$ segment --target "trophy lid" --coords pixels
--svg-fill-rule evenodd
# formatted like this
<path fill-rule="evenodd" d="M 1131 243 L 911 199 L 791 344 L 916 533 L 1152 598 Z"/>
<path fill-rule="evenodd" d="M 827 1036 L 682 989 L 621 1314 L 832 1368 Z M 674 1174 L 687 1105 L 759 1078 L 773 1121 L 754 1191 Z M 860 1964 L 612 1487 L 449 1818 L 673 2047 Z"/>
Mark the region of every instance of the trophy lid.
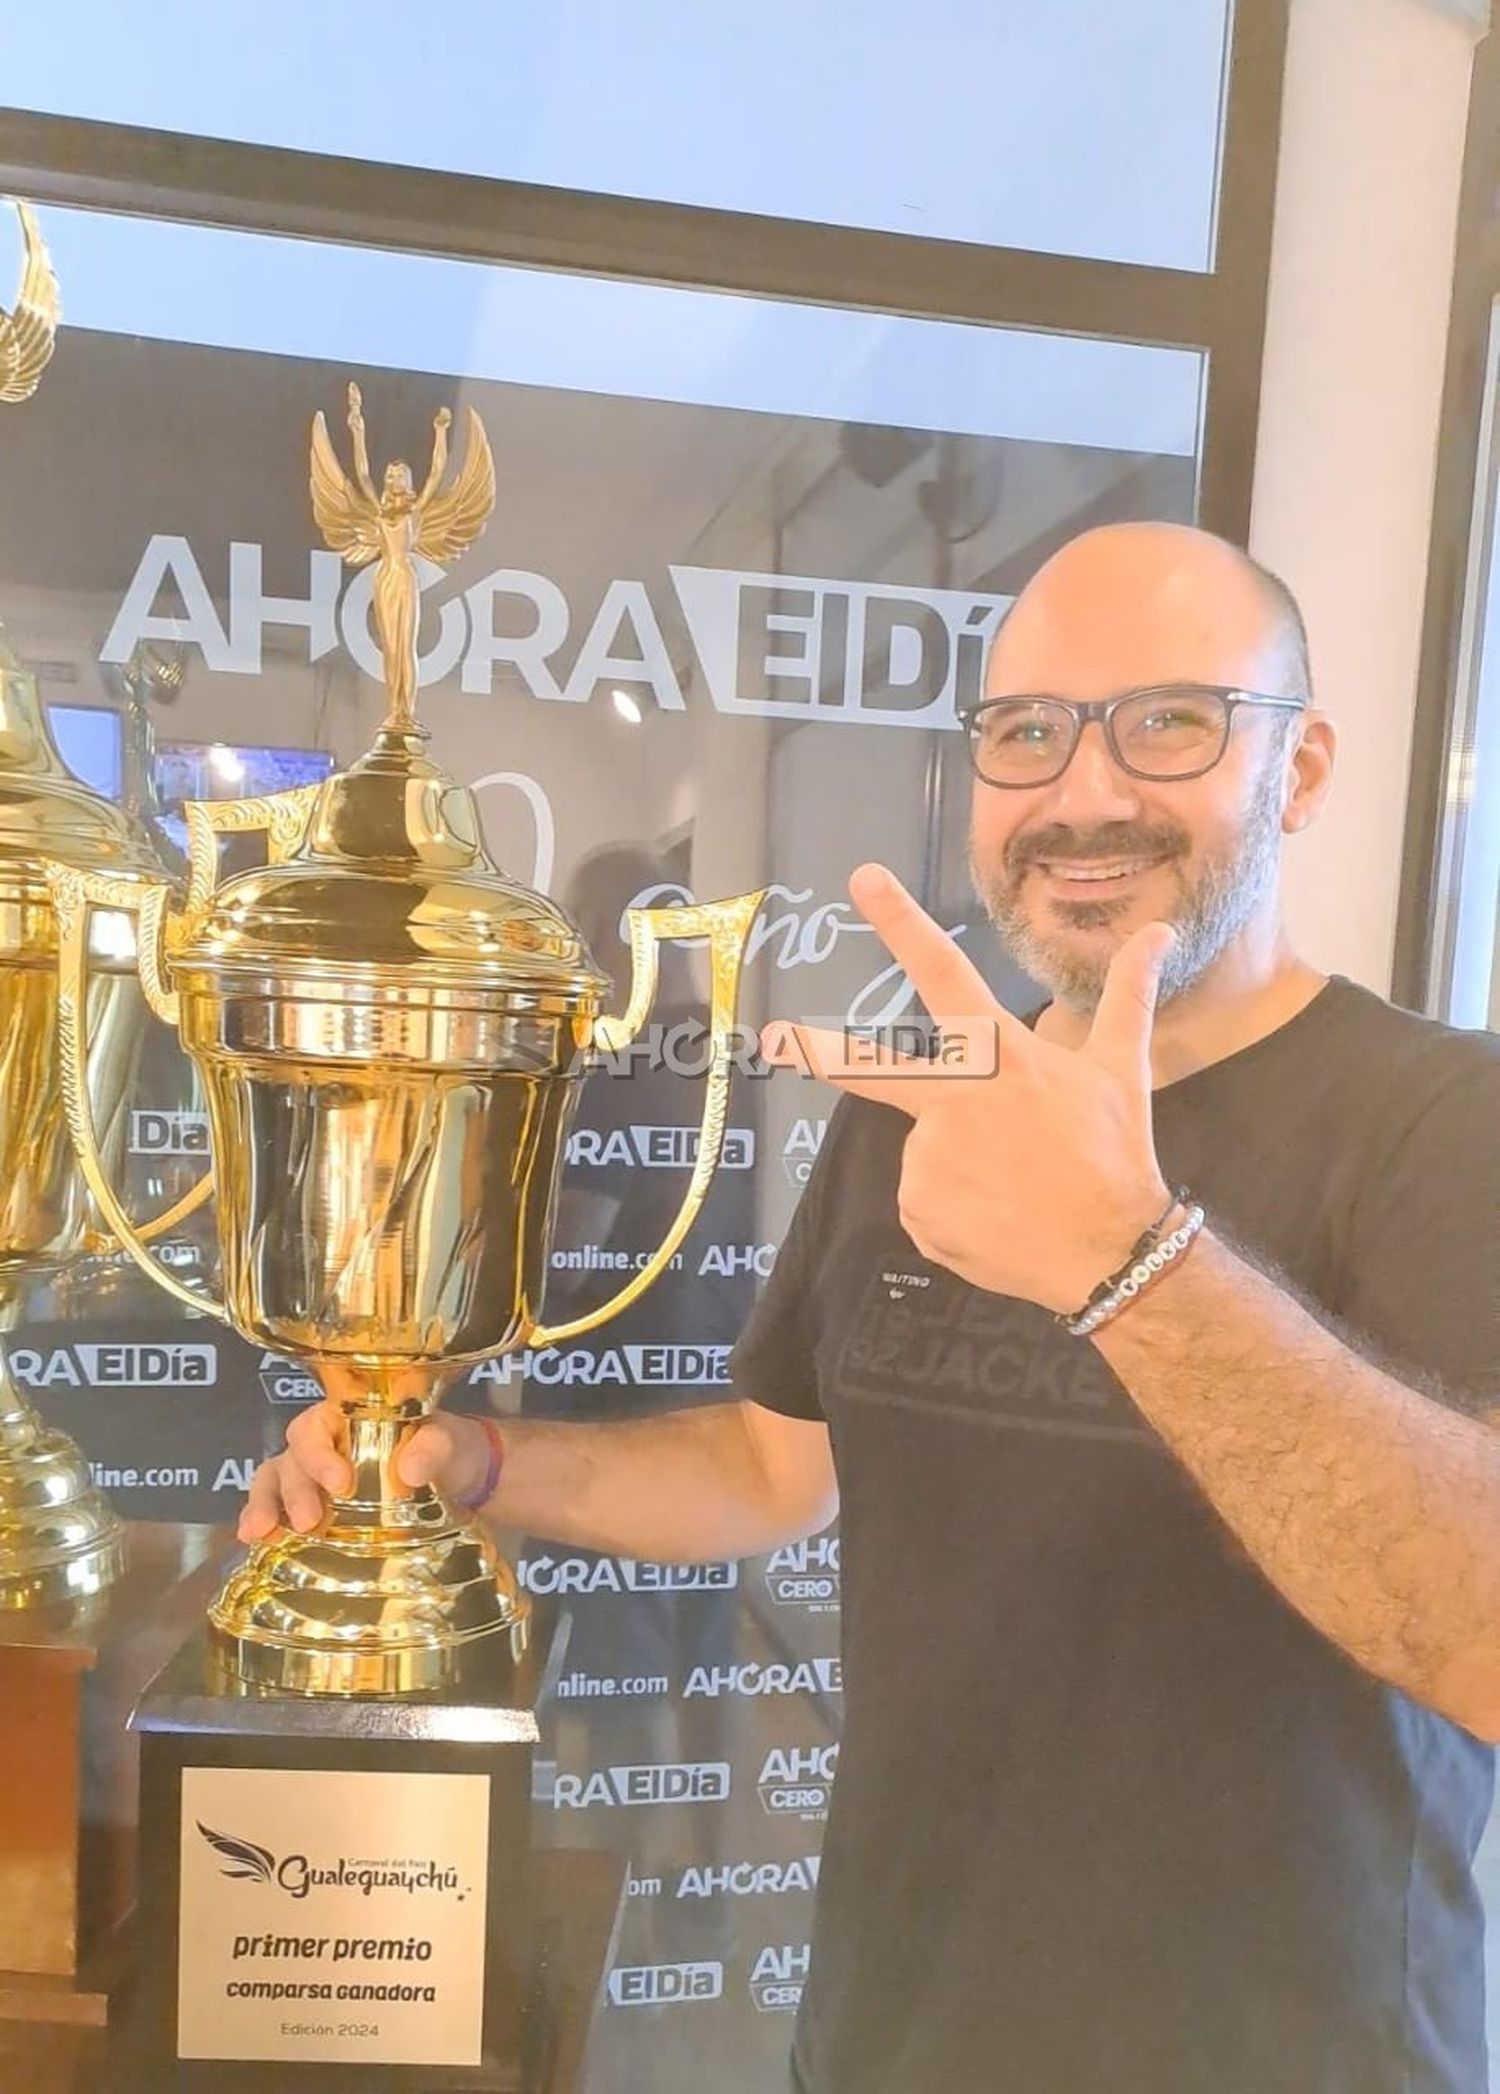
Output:
<path fill-rule="evenodd" d="M 425 752 L 426 731 L 412 723 L 386 724 L 367 755 L 323 783 L 299 847 L 283 862 L 236 875 L 223 884 L 174 958 L 178 980 L 197 974 L 215 980 L 276 977 L 327 983 L 319 994 L 336 996 L 339 982 L 369 986 L 515 992 L 593 1011 L 609 986 L 565 912 L 545 896 L 504 875 L 486 853 L 473 794 L 453 781 Z"/>
<path fill-rule="evenodd" d="M 421 490 L 404 460 L 387 465 L 379 489 L 371 475 L 359 387 L 347 389 L 356 474 L 348 478 L 333 451 L 321 411 L 313 421 L 309 484 L 316 518 L 329 545 L 357 567 L 376 560 L 373 602 L 389 705 L 373 747 L 351 767 L 324 782 L 299 845 L 284 861 L 229 879 L 213 891 L 174 951 L 173 977 L 193 995 L 274 1001 L 284 991 L 301 1003 L 367 1005 L 372 997 L 451 1007 L 456 1000 L 527 1013 L 544 1001 L 554 1011 L 592 1017 L 609 982 L 591 959 L 575 926 L 553 902 L 501 874 L 485 851 L 474 799 L 426 754 L 427 732 L 416 719 L 419 558 L 441 565 L 474 543 L 494 504 L 493 463 L 482 423 L 471 407 L 465 460 L 451 487 L 444 487 L 451 411 L 435 415 L 432 464 Z"/>
<path fill-rule="evenodd" d="M 46 900 L 49 892 L 42 862 L 50 859 L 76 869 L 159 878 L 160 868 L 145 831 L 124 811 L 70 774 L 54 742 L 33 677 L 22 668 L 0 628 L 0 893 L 11 899 Z"/>

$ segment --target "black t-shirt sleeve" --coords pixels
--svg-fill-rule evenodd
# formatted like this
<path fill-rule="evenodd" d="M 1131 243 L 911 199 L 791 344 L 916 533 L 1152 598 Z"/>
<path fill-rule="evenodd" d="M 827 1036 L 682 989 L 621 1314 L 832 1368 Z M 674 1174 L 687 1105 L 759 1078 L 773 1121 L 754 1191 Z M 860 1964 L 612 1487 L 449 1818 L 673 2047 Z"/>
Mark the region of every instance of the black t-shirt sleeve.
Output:
<path fill-rule="evenodd" d="M 837 1168 L 837 1154 L 846 1140 L 850 1099 L 841 1096 L 833 1109 L 823 1140 L 767 1282 L 755 1302 L 729 1358 L 731 1394 L 782 1414 L 819 1422 L 824 1420 L 816 1369 L 818 1282 L 817 1248 L 822 1238 L 820 1220 L 829 1199 L 829 1184 Z"/>
<path fill-rule="evenodd" d="M 1466 1040 L 1449 1035 L 1426 1084 L 1402 1086 L 1418 1098 L 1371 1132 L 1375 1153 L 1350 1219 L 1341 1312 L 1356 1344 L 1392 1374 L 1455 1408 L 1476 1414 L 1500 1410 L 1500 1043 L 1479 1035 Z"/>

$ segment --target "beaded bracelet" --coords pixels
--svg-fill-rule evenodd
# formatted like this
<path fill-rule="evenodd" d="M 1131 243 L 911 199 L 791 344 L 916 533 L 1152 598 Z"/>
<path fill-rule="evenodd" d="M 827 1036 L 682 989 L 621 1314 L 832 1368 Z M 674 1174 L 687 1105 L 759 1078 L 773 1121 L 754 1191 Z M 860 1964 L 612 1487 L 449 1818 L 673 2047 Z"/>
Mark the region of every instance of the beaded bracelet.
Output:
<path fill-rule="evenodd" d="M 1147 1227 L 1132 1246 L 1118 1271 L 1098 1284 L 1077 1312 L 1055 1312 L 1055 1321 L 1066 1326 L 1106 1298 L 1123 1275 L 1127 1273 L 1157 1245 L 1167 1222 L 1179 1207 L 1190 1204 L 1187 1189 L 1184 1185 L 1172 1193 L 1162 1211 Z"/>
<path fill-rule="evenodd" d="M 1137 1256 L 1140 1244 L 1122 1269 L 1101 1284 L 1081 1310 L 1073 1315 L 1059 1315 L 1057 1319 L 1073 1336 L 1085 1337 L 1120 1312 L 1185 1251 L 1204 1224 L 1205 1216 L 1202 1206 L 1188 1203 L 1185 1187 L 1174 1199 L 1169 1214 L 1179 1206 L 1187 1206 L 1186 1217 L 1176 1230 Z M 1154 1232 L 1149 1230 L 1141 1243 Z"/>
<path fill-rule="evenodd" d="M 488 1503 L 497 1490 L 505 1458 L 504 1442 L 498 1425 L 491 1417 L 477 1420 L 486 1435 L 489 1446 L 489 1458 L 487 1470 L 482 1486 L 477 1494 L 451 1500 L 458 1509 L 470 1512 L 478 1512 Z"/>

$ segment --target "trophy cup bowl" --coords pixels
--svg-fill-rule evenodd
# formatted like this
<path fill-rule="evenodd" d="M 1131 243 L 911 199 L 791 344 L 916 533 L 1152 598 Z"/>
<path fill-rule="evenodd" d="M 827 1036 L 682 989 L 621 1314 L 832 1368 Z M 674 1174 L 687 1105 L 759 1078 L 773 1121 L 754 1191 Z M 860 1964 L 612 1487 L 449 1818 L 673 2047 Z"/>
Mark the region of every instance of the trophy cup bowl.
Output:
<path fill-rule="evenodd" d="M 670 1261 L 706 1195 L 722 1150 L 739 974 L 762 892 L 685 908 L 630 912 L 634 982 L 621 1019 L 600 1014 L 608 983 L 555 903 L 503 875 L 486 855 L 474 798 L 431 761 L 415 713 L 415 551 L 434 557 L 473 540 L 494 497 L 488 449 L 472 411 L 468 460 L 451 493 L 435 499 L 449 416 L 440 414 L 433 471 L 418 498 L 404 466 L 387 468 L 385 498 L 369 482 L 356 390 L 350 390 L 363 509 L 314 426 L 313 501 L 330 542 L 381 561 L 374 597 L 391 707 L 369 753 L 319 786 L 258 800 L 190 805 L 187 898 L 55 865 L 62 1069 L 71 1130 L 86 1183 L 120 1242 L 158 1285 L 201 1314 L 209 1305 L 155 1262 L 116 1196 L 92 1116 L 89 949 L 96 910 L 136 910 L 140 985 L 154 1012 L 177 1027 L 206 1094 L 225 1306 L 211 1305 L 248 1340 L 305 1362 L 337 1405 L 353 1483 L 312 1534 L 280 1532 L 254 1547 L 210 1608 L 210 1634 L 230 1679 L 290 1693 L 391 1696 L 443 1689 L 461 1677 L 463 1652 L 501 1637 L 524 1649 L 530 1606 L 483 1526 L 429 1488 L 408 1492 L 395 1475 L 398 1447 L 466 1363 L 592 1329 L 639 1297 Z M 707 939 L 711 962 L 710 1051 L 697 1158 L 679 1213 L 658 1250 L 608 1303 L 554 1330 L 539 1322 L 566 1133 L 592 1050 L 623 1047 L 638 1031 L 653 1002 L 659 940 Z M 218 882 L 216 838 L 226 831 L 265 830 L 268 863 Z"/>
<path fill-rule="evenodd" d="M 126 903 L 118 885 L 58 869 L 63 1067 L 81 1165 L 113 1229 L 158 1285 L 201 1313 L 211 1305 L 250 1341 L 304 1361 L 339 1404 L 353 1484 L 313 1534 L 280 1533 L 255 1547 L 210 1609 L 211 1630 L 230 1671 L 244 1681 L 299 1693 L 403 1695 L 449 1684 L 463 1644 L 500 1633 L 523 1648 L 529 1606 L 485 1530 L 429 1488 L 407 1493 L 394 1474 L 397 1448 L 462 1366 L 524 1344 L 539 1346 L 596 1326 L 638 1297 L 670 1260 L 707 1192 L 722 1146 L 739 967 L 762 895 L 631 915 L 637 978 L 623 1019 L 600 1015 L 605 983 L 568 919 L 549 900 L 498 873 L 484 854 L 471 794 L 444 778 L 413 733 L 385 728 L 368 755 L 320 787 L 271 800 L 189 807 L 198 902 L 170 919 L 161 885 L 142 898 L 141 979 L 156 1010 L 177 1024 L 207 1095 L 225 1308 L 187 1291 L 139 1245 L 98 1155 L 87 1094 L 87 934 L 95 906 Z M 591 1049 L 625 1044 L 651 1007 L 658 939 L 706 936 L 712 953 L 711 1053 L 698 1157 L 680 1214 L 656 1254 L 608 1304 L 555 1330 L 539 1322 L 565 1137 Z M 286 837 L 306 818 L 300 842 L 272 863 L 211 888 L 205 869 L 217 830 L 281 822 Z"/>

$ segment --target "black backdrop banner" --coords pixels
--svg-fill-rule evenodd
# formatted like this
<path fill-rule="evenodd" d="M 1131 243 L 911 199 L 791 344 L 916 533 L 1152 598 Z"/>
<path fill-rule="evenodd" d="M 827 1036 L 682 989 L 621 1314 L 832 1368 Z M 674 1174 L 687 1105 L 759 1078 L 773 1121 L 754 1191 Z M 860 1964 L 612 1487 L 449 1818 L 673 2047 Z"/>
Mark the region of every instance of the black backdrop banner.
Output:
<path fill-rule="evenodd" d="M 891 1020 L 911 1010 L 910 990 L 847 900 L 848 871 L 877 856 L 910 883 L 1014 1004 L 1028 996 L 976 917 L 963 868 L 968 775 L 953 707 L 977 682 L 985 637 L 1038 556 L 1076 525 L 1124 515 L 1191 516 L 1193 460 L 1093 445 L 903 429 L 412 373 L 72 331 L 33 403 L 0 426 L 0 473 L 27 498 L 0 505 L 0 606 L 50 705 L 88 709 L 121 738 L 118 787 L 148 815 L 182 775 L 217 776 L 225 792 L 263 790 L 308 751 L 343 764 L 367 746 L 379 713 L 364 584 L 315 544 L 306 493 L 308 422 L 320 407 L 338 430 L 348 378 L 360 380 L 374 455 L 425 461 L 434 409 L 478 407 L 498 460 L 499 504 L 487 534 L 424 603 L 422 710 L 440 760 L 476 792 L 496 858 L 570 907 L 625 1001 L 625 907 L 768 888 L 745 981 L 744 1019 Z M 782 2094 L 792 2017 L 808 1967 L 809 1928 L 841 1719 L 837 1529 L 755 1560 L 682 1567 L 597 1556 L 526 1536 L 513 1543 L 527 1589 L 557 1605 L 569 1639 L 546 1707 L 536 1800 L 539 1839 L 618 1848 L 630 1863 L 630 1896 L 597 2064 L 599 2094 L 701 2094 L 709 2055 L 717 2094 Z M 211 1317 L 185 1314 L 118 1262 L 36 1281 L 8 1347 L 11 1370 L 50 1418 L 77 1437 L 120 1511 L 138 1519 L 230 1521 L 253 1469 L 316 1391 L 305 1366 L 247 1344 Z M 449 1400 L 474 1409 L 584 1420 L 725 1400 L 731 1343 L 768 1274 L 821 1138 L 832 1097 L 811 1081 L 736 1075 L 725 1164 L 674 1266 L 632 1310 L 576 1343 L 471 1367 Z M 686 1187 L 701 1109 L 705 955 L 678 948 L 663 965 L 656 1054 L 588 1080 L 569 1145 L 545 1314 L 560 1321 L 615 1290 L 663 1236 Z M 204 1167 L 202 1104 L 174 1040 L 154 1026 L 131 1127 L 126 1184 L 136 1214 L 159 1211 Z M 157 758 L 120 711 L 120 669 L 142 644 L 176 662 L 146 705 Z M 193 1285 L 216 1284 L 217 1247 L 206 1217 L 157 1252 Z"/>

